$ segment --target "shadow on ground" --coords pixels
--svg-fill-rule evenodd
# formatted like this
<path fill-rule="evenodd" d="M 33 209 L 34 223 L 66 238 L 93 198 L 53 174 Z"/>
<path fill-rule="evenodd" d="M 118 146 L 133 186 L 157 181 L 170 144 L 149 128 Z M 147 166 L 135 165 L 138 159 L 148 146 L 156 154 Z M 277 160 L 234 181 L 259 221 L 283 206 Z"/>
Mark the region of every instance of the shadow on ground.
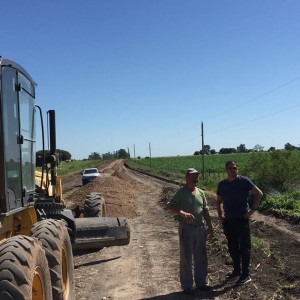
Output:
<path fill-rule="evenodd" d="M 182 292 L 175 292 L 163 295 L 153 296 L 155 297 L 143 298 L 139 300 L 178 300 L 176 299 L 185 300 L 191 299 L 195 300 L 199 299 L 204 300 L 214 299 L 219 296 L 224 294 L 228 291 L 233 289 L 238 286 L 236 284 L 230 285 L 226 284 L 226 282 L 224 282 L 217 285 L 213 286 L 212 287 L 212 291 L 206 292 L 197 292 L 195 289 L 195 295 L 187 295 Z"/>

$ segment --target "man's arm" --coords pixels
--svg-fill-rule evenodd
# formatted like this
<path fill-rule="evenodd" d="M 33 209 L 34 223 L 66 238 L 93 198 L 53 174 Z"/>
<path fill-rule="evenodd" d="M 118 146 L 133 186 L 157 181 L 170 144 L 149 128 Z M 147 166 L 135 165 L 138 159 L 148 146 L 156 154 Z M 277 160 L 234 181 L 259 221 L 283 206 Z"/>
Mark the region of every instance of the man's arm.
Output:
<path fill-rule="evenodd" d="M 256 186 L 253 186 L 253 187 L 250 192 L 253 194 L 254 198 L 254 202 L 252 208 L 249 209 L 247 215 L 247 216 L 249 219 L 258 207 L 263 196 L 263 192 Z"/>
<path fill-rule="evenodd" d="M 177 209 L 174 205 L 170 204 L 168 204 L 166 208 L 168 211 L 179 216 L 183 218 L 189 223 L 193 222 L 193 221 L 195 218 L 193 214 L 186 212 L 182 210 Z"/>
<path fill-rule="evenodd" d="M 254 201 L 253 208 L 256 209 L 257 209 L 263 196 L 263 192 L 256 186 L 254 186 L 251 191 L 251 192 L 254 196 Z"/>

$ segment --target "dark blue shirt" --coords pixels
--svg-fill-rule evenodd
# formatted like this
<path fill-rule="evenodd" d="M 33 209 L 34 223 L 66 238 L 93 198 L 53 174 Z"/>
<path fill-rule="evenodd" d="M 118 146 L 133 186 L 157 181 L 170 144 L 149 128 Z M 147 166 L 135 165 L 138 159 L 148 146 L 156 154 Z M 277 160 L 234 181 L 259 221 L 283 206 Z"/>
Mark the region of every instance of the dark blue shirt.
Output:
<path fill-rule="evenodd" d="M 249 207 L 248 200 L 249 192 L 254 186 L 253 182 L 249 178 L 242 176 L 238 176 L 235 180 L 231 181 L 225 179 L 219 182 L 217 190 L 217 195 L 221 196 L 223 200 L 223 206 L 224 210 L 225 218 L 229 219 L 238 218 L 242 218 L 246 214 Z"/>

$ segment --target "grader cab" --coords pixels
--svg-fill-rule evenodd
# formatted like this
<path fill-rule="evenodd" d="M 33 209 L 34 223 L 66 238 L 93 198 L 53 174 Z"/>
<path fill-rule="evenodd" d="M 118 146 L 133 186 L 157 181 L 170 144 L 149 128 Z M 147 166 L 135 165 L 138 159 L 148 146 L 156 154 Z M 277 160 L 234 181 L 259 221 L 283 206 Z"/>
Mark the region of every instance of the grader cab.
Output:
<path fill-rule="evenodd" d="M 130 230 L 126 218 L 119 217 L 111 218 L 90 215 L 86 218 L 75 218 L 74 213 L 66 208 L 62 197 L 60 181 L 57 176 L 57 167 L 55 110 L 49 111 L 50 144 L 50 154 L 44 157 L 42 170 L 36 173 L 36 115 L 39 110 L 42 130 L 42 143 L 44 149 L 44 142 L 43 123 L 41 109 L 35 103 L 35 83 L 24 68 L 12 61 L 0 57 L 0 299 L 12 299 L 16 300 L 31 299 L 39 299 L 49 300 L 55 299 L 70 300 L 75 299 L 75 292 L 73 254 L 73 249 L 86 249 L 99 248 L 115 245 L 125 245 L 129 243 L 130 237 Z M 97 203 L 99 195 L 95 193 L 87 196 L 87 202 Z"/>

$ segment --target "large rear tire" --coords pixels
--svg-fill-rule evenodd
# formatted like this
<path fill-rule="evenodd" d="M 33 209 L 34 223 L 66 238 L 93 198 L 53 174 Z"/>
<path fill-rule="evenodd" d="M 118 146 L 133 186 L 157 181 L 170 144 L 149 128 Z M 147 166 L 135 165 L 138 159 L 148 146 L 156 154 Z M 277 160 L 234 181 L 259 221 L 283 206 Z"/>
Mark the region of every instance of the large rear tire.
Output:
<path fill-rule="evenodd" d="M 35 300 L 53 300 L 52 293 L 49 269 L 44 249 L 38 240 L 25 236 L 17 236 L 10 238 L 0 246 L 0 300 L 26 300 L 30 299 Z"/>
<path fill-rule="evenodd" d="M 83 210 L 84 217 L 104 217 L 106 216 L 106 212 L 105 201 L 101 193 L 95 192 L 94 192 L 86 195 L 86 197 L 84 207 L 84 212 Z"/>
<path fill-rule="evenodd" d="M 73 258 L 72 247 L 66 226 L 65 225 L 64 221 L 51 219 L 46 219 L 35 224 L 31 231 L 32 232 L 32 236 L 37 238 L 41 241 L 47 257 L 51 278 L 53 299 L 58 300 L 71 300 L 75 299 L 74 267 Z"/>

